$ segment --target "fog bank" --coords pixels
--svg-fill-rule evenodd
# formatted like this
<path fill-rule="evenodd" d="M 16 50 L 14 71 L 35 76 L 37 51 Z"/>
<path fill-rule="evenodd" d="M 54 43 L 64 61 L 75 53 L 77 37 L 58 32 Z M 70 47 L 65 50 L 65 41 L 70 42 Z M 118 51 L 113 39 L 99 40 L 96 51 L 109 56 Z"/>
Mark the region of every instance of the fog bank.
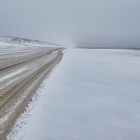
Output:
<path fill-rule="evenodd" d="M 15 0 L 7 1 L 9 0 L 0 1 L 0 21 L 1 19 L 0 28 L 0 35 L 8 35 L 17 36 L 35 39 L 56 43 L 63 44 L 67 46 L 79 47 L 80 46 L 89 46 L 86 44 L 92 44 L 91 47 L 105 47 L 109 46 L 114 47 L 128 47 L 135 48 L 140 46 L 140 20 L 139 16 L 140 10 L 140 0 L 105 0 L 107 1 L 101 0 L 41 0 Z"/>

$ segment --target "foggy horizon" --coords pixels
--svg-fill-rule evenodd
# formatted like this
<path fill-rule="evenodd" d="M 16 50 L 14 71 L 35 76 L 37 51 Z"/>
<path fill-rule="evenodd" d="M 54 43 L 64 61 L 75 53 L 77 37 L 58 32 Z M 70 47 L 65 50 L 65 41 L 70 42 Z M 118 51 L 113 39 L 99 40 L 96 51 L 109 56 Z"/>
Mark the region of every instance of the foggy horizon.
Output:
<path fill-rule="evenodd" d="M 140 30 L 139 26 L 140 22 L 139 14 L 140 12 L 139 8 L 140 4 L 140 1 L 136 0 L 117 0 L 119 1 L 111 0 L 105 0 L 107 1 L 99 0 L 84 0 L 82 1 L 78 0 L 74 1 L 74 0 L 69 1 L 63 0 L 35 0 L 37 1 L 29 0 L 21 0 L 23 1 L 14 0 L 10 1 L 6 0 L 0 2 L 0 17 L 1 21 L 0 26 L 0 36 L 13 36 L 27 38 L 49 42 L 61 44 L 67 46 L 75 47 L 79 47 L 83 46 L 86 47 L 105 48 L 109 47 L 116 48 L 140 48 Z"/>

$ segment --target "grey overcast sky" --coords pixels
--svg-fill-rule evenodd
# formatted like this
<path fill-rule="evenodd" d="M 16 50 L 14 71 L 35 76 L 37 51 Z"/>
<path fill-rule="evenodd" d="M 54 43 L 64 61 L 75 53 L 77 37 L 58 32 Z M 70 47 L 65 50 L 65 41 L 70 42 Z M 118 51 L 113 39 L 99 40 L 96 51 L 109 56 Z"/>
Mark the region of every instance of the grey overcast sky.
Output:
<path fill-rule="evenodd" d="M 140 47 L 140 0 L 0 0 L 0 35 L 8 35 L 17 36 L 48 41 L 61 44 L 76 46 L 84 42 L 88 42 L 94 46 L 99 47 L 109 46 L 116 47 Z"/>

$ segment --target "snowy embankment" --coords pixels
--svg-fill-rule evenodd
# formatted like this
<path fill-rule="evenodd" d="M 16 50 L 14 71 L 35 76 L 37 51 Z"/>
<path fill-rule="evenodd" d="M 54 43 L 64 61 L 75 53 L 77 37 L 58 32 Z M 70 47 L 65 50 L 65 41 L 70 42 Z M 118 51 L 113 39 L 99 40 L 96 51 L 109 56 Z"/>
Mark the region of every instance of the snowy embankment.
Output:
<path fill-rule="evenodd" d="M 57 46 L 51 48 L 47 46 L 42 47 L 33 45 L 28 46 L 18 44 L 14 46 L 12 41 L 10 44 L 5 42 L 6 41 L 1 41 L 0 52 L 0 139 L 4 140 L 16 120 L 19 116 L 24 110 L 28 103 L 31 99 L 36 89 L 37 89 L 41 82 L 57 63 L 61 60 L 62 56 L 62 48 L 57 48 Z"/>
<path fill-rule="evenodd" d="M 37 101 L 33 110 L 29 110 L 29 117 L 28 113 L 19 120 L 12 133 L 17 135 L 10 135 L 8 140 L 20 140 L 18 139 L 27 140 L 75 140 L 139 140 L 140 138 L 140 99 L 140 51 L 132 50 L 97 50 L 75 49 L 70 49 L 65 51 L 63 58 L 54 72 L 52 73 L 50 78 L 44 81 L 41 88 L 38 90 L 38 94 L 41 95 L 38 101 Z M 24 123 L 23 117 L 27 118 Z M 21 125 L 20 122 L 23 122 Z M 19 127 L 19 134 L 18 130 Z"/>
<path fill-rule="evenodd" d="M 24 38 L 17 37 L 5 36 L 0 36 L 0 46 L 9 46 L 13 47 L 16 46 L 20 47 L 18 46 L 23 47 L 64 47 L 61 45 L 52 43 L 46 42 L 35 40 L 28 39 Z"/>

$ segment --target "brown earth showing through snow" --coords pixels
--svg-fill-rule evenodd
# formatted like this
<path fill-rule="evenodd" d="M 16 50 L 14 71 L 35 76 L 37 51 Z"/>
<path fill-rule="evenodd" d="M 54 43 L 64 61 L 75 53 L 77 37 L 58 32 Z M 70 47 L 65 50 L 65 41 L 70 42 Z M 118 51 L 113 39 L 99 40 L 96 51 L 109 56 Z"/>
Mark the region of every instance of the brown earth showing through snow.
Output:
<path fill-rule="evenodd" d="M 48 74 L 52 69 L 61 59 L 63 55 L 62 52 L 63 48 L 55 48 L 35 47 L 0 47 L 0 140 L 5 140 L 7 135 L 11 129 L 14 124 L 16 120 L 24 110 L 25 108 L 28 104 L 36 90 L 39 86 L 42 81 Z"/>

